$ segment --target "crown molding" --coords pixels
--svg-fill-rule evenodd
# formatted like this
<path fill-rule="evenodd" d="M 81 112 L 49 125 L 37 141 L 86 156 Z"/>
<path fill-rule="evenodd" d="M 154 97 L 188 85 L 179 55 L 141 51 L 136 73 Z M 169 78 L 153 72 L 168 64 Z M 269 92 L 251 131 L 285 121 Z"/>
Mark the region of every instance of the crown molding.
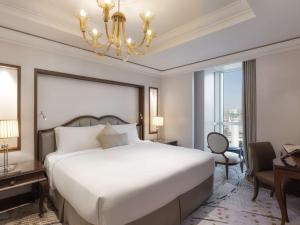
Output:
<path fill-rule="evenodd" d="M 209 34 L 232 26 L 256 17 L 253 11 L 246 0 L 241 0 L 232 3 L 224 7 L 213 12 L 182 25 L 168 32 L 161 35 L 156 38 L 155 43 L 149 51 L 149 53 L 157 53 L 162 51 L 179 45 L 184 43 L 204 36 Z"/>
<path fill-rule="evenodd" d="M 167 69 L 160 72 L 161 76 L 165 78 L 175 75 L 191 72 L 199 71 L 210 67 L 239 62 L 248 60 L 265 56 L 275 54 L 282 53 L 286 52 L 300 49 L 300 37 L 297 37 L 282 41 L 272 43 L 262 46 L 260 46 L 249 49 L 220 56 L 215 57 L 210 59 L 206 59 L 186 65 L 179 66 L 174 68 Z"/>
<path fill-rule="evenodd" d="M 119 59 L 114 58 L 110 57 L 103 57 L 99 60 L 99 56 L 95 55 L 92 51 L 58 42 L 52 40 L 48 40 L 40 37 L 35 36 L 11 29 L 0 27 L 0 41 L 25 47 L 31 48 L 50 53 L 52 53 L 79 59 L 103 65 L 111 66 L 130 71 L 138 72 L 145 75 L 158 77 L 160 75 L 160 71 L 152 68 L 131 62 L 125 62 Z"/>
<path fill-rule="evenodd" d="M 12 2 L 10 3 L 0 2 L 0 15 L 4 16 L 5 17 L 9 15 L 13 16 L 13 18 L 21 19 L 22 20 L 26 20 L 37 23 L 41 25 L 56 29 L 57 30 L 76 36 L 80 36 L 78 30 L 70 28 L 70 24 L 75 17 L 75 15 L 74 14 L 74 18 L 69 18 L 65 16 L 62 17 L 60 16 L 64 14 L 60 14 L 59 23 L 56 23 L 51 20 L 51 18 L 36 11 L 28 9 Z M 53 17 L 57 19 L 57 14 L 56 17 Z"/>
<path fill-rule="evenodd" d="M 29 34 L 9 28 L 1 27 L 0 25 L 0 41 L 8 43 L 22 46 L 40 50 L 45 52 L 49 52 L 83 60 L 93 62 L 99 64 L 106 65 L 140 73 L 146 75 L 158 77 L 164 77 L 202 70 L 209 67 L 226 64 L 230 64 L 239 61 L 243 61 L 268 55 L 280 53 L 300 49 L 300 37 L 297 37 L 261 46 L 253 47 L 253 48 L 227 54 L 208 59 L 204 59 L 196 62 L 171 68 L 165 70 L 161 70 L 157 68 L 152 68 L 145 65 L 137 64 L 133 62 L 124 62 L 121 60 L 110 57 L 104 57 L 99 60 L 99 56 L 96 56 L 92 51 L 63 43 L 47 39 L 30 34 Z"/>

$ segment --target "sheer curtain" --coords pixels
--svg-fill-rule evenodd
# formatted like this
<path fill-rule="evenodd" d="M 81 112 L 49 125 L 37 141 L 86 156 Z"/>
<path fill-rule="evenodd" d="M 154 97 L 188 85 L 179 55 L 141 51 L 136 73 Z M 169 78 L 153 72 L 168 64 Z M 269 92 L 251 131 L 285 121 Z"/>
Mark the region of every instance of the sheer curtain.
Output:
<path fill-rule="evenodd" d="M 251 160 L 251 156 L 249 153 L 247 148 L 249 143 L 256 142 L 256 127 L 257 123 L 256 108 L 256 59 L 243 62 L 243 113 L 244 121 L 243 119 L 244 131 L 244 150 L 245 160 L 247 168 L 247 174 L 251 176 L 252 172 Z"/>

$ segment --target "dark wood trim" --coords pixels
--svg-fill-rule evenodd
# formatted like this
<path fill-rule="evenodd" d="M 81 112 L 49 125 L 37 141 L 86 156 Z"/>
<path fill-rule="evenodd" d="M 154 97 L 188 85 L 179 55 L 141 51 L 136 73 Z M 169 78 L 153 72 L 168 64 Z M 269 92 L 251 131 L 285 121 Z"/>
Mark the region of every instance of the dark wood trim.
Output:
<path fill-rule="evenodd" d="M 21 150 L 21 66 L 17 65 L 8 64 L 0 63 L 0 67 L 4 67 L 16 69 L 17 71 L 17 115 L 19 130 L 19 137 L 17 140 L 17 146 L 18 147 L 9 149 L 9 151 L 16 151 Z"/>
<path fill-rule="evenodd" d="M 54 71 L 40 69 L 36 68 L 35 70 L 35 74 L 42 75 L 50 76 L 61 77 L 72 79 L 95 82 L 109 84 L 123 86 L 139 88 L 144 87 L 143 85 L 134 84 L 110 80 L 92 77 L 66 73 Z"/>
<path fill-rule="evenodd" d="M 150 117 L 151 113 L 150 114 L 151 110 L 151 106 L 150 101 L 151 103 L 150 98 L 150 93 L 151 89 L 156 89 L 157 91 L 157 111 L 156 113 L 158 117 L 158 104 L 159 106 L 158 101 L 159 98 L 158 97 L 159 91 L 158 93 L 158 88 L 156 87 L 149 87 L 149 94 L 148 92 L 149 97 L 148 95 L 149 101 L 149 134 L 156 134 L 159 132 L 155 131 L 151 131 L 151 115 Z"/>
<path fill-rule="evenodd" d="M 145 101 L 145 90 L 144 86 L 143 86 L 139 88 L 139 124 L 142 125 L 142 129 L 141 138 L 143 140 L 145 136 L 144 117 L 145 119 L 144 109 L 145 103 L 144 99 Z"/>
<path fill-rule="evenodd" d="M 98 78 L 86 76 L 72 74 L 59 72 L 40 69 L 35 68 L 34 71 L 34 143 L 35 155 L 35 159 L 38 159 L 38 147 L 37 149 L 38 144 L 38 140 L 37 135 L 38 135 L 37 122 L 37 118 L 38 114 L 37 109 L 37 105 L 38 95 L 37 91 L 38 87 L 38 76 L 48 76 L 61 77 L 71 79 L 75 79 L 85 81 L 95 82 L 114 85 L 131 87 L 139 89 L 138 90 L 138 105 L 139 113 L 138 111 L 139 124 L 137 125 L 141 126 L 142 133 L 141 135 L 141 139 L 144 139 L 144 86 L 142 85 L 135 84 L 116 81 L 109 80 Z M 78 119 L 77 117 L 73 120 Z M 94 117 L 98 119 L 100 118 Z M 69 123 L 73 121 L 68 122 Z"/>

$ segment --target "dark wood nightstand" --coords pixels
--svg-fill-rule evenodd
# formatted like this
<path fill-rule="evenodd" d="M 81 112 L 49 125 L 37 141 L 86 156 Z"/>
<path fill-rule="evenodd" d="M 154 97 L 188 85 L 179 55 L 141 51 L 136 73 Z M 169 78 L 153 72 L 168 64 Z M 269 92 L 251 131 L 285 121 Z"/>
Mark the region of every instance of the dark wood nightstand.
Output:
<path fill-rule="evenodd" d="M 40 218 L 45 211 L 44 204 L 45 197 L 48 195 L 49 189 L 48 181 L 45 173 L 45 169 L 43 165 L 38 161 L 27 161 L 29 162 L 16 163 L 15 171 L 6 175 L 0 175 L 0 192 L 14 189 L 20 187 L 28 185 L 36 185 L 38 189 L 39 198 L 39 202 Z M 2 211 L 10 208 L 15 207 L 19 204 L 24 204 L 24 202 L 13 197 L 7 199 L 1 200 L 6 204 L 0 204 L 0 211 Z M 34 193 L 31 194 L 34 195 Z"/>
<path fill-rule="evenodd" d="M 178 145 L 178 141 L 176 140 L 163 139 L 160 139 L 156 140 L 151 140 L 151 141 L 160 143 L 165 144 L 176 146 Z"/>

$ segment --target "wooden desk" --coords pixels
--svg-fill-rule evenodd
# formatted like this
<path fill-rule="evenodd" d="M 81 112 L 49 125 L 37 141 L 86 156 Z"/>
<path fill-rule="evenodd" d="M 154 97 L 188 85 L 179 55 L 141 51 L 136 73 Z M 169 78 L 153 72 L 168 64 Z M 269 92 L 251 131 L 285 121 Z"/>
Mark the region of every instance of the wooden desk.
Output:
<path fill-rule="evenodd" d="M 281 225 L 285 225 L 285 222 L 289 222 L 286 204 L 286 197 L 284 191 L 284 187 L 283 187 L 285 179 L 299 179 L 300 181 L 300 157 L 299 155 L 297 156 L 292 156 L 286 159 L 286 161 L 292 163 L 296 165 L 296 167 L 287 166 L 287 165 L 283 163 L 283 161 L 279 158 L 274 159 L 273 163 L 274 165 L 274 179 L 275 189 L 276 195 L 281 212 L 282 220 Z"/>

